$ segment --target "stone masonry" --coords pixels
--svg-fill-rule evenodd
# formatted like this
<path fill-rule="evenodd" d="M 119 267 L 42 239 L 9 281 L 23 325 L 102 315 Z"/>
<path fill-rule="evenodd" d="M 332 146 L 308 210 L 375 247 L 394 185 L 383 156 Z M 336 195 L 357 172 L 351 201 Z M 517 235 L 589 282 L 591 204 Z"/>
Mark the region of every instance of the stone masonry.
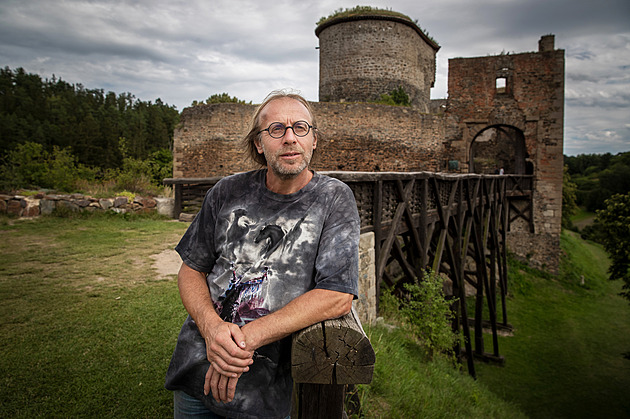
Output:
<path fill-rule="evenodd" d="M 81 211 L 94 211 L 99 212 L 110 211 L 120 213 L 149 213 L 156 212 L 160 214 L 172 217 L 173 213 L 173 198 L 155 198 L 135 196 L 132 201 L 126 196 L 121 196 L 109 198 L 95 198 L 81 194 L 48 194 L 41 192 L 31 196 L 13 195 L 0 195 L 0 213 L 18 217 L 33 217 L 52 214 L 55 210 L 76 212 Z"/>
<path fill-rule="evenodd" d="M 509 250 L 524 257 L 537 267 L 545 267 L 555 272 L 558 267 L 562 203 L 564 81 L 564 50 L 554 50 L 553 34 L 541 38 L 538 52 L 471 58 L 449 59 L 448 99 L 446 113 L 448 121 L 445 145 L 451 158 L 460 162 L 461 169 L 467 172 L 470 161 L 470 152 L 475 141 L 488 127 L 501 128 L 507 133 L 515 132 L 524 144 L 524 161 L 522 174 L 529 172 L 534 175 L 534 232 L 512 225 L 509 237 Z M 500 78 L 505 80 L 505 87 L 499 90 L 495 81 Z"/>
<path fill-rule="evenodd" d="M 437 45 L 421 36 L 409 23 L 386 17 L 366 17 L 335 21 L 317 29 L 320 40 L 320 102 L 312 104 L 323 138 L 318 147 L 313 165 L 316 170 L 369 171 L 429 171 L 462 173 L 486 171 L 495 146 L 496 165 L 506 167 L 506 174 L 533 174 L 533 230 L 528 223 L 517 221 L 510 225 L 509 249 L 535 266 L 557 273 L 560 251 L 559 247 L 562 195 L 564 86 L 564 51 L 554 49 L 554 35 L 543 35 L 535 52 L 449 60 L 448 99 L 429 100 L 429 91 L 434 79 Z M 188 178 L 223 176 L 254 168 L 244 155 L 241 141 L 256 106 L 232 104 L 213 104 L 187 108 L 182 112 L 180 127 L 175 131 L 174 152 L 174 178 Z M 394 107 L 366 102 L 387 91 L 392 86 L 403 86 L 413 99 L 413 107 Z M 476 167 L 473 163 L 475 147 L 485 160 Z M 344 49 L 353 51 L 350 61 L 344 61 Z M 389 60 L 387 69 L 378 66 L 379 60 Z M 390 57 L 385 54 L 390 50 L 398 51 Z"/>
<path fill-rule="evenodd" d="M 337 18 L 319 25 L 315 32 L 319 38 L 320 60 L 319 100 L 323 102 L 366 101 L 378 100 L 380 96 L 400 87 L 404 88 L 410 98 L 412 105 L 424 112 L 428 112 L 430 90 L 434 83 L 436 63 L 435 55 L 439 48 L 415 23 L 402 17 L 390 16 L 354 16 Z"/>

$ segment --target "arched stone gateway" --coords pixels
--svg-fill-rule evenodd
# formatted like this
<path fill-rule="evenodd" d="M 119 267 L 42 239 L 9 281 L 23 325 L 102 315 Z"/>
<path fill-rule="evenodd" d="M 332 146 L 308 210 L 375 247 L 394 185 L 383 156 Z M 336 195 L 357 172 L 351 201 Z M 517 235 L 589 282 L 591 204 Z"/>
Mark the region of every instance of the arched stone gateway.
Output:
<path fill-rule="evenodd" d="M 501 168 L 505 174 L 527 174 L 527 162 L 529 156 L 526 150 L 524 134 L 520 129 L 506 125 L 493 125 L 482 130 L 473 138 L 470 149 L 469 158 L 469 172 L 480 174 L 498 174 Z"/>

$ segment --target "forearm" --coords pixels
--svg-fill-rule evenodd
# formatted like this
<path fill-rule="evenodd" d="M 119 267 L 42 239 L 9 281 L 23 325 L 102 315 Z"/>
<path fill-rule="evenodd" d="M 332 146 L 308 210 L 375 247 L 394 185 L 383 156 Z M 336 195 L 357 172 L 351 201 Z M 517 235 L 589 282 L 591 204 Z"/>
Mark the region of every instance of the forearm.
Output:
<path fill-rule="evenodd" d="M 182 303 L 197 325 L 204 339 L 212 327 L 222 321 L 215 310 L 206 281 L 206 277 L 204 273 L 196 271 L 183 263 L 178 274 L 178 286 Z"/>
<path fill-rule="evenodd" d="M 350 312 L 352 305 L 353 295 L 340 292 L 318 289 L 314 289 L 298 297 L 282 308 L 268 315 L 255 320 L 243 326 L 242 330 L 246 337 L 247 350 L 254 350 L 262 346 L 279 340 L 315 323 L 342 316 Z"/>
<path fill-rule="evenodd" d="M 245 337 L 237 325 L 222 320 L 215 310 L 205 278 L 205 274 L 194 270 L 183 263 L 178 276 L 178 284 L 182 301 L 186 309 L 196 323 L 200 333 L 205 342 L 208 361 L 210 361 L 221 374 L 235 377 L 248 370 L 253 352 L 245 349 Z"/>

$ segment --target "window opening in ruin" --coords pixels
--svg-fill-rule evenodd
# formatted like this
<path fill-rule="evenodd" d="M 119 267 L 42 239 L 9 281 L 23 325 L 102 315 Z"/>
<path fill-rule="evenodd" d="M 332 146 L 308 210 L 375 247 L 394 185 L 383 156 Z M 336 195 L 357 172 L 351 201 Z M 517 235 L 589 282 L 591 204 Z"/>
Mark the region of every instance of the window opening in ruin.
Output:
<path fill-rule="evenodd" d="M 507 78 L 503 77 L 497 77 L 496 80 L 496 93 L 499 94 L 505 94 L 507 91 Z"/>

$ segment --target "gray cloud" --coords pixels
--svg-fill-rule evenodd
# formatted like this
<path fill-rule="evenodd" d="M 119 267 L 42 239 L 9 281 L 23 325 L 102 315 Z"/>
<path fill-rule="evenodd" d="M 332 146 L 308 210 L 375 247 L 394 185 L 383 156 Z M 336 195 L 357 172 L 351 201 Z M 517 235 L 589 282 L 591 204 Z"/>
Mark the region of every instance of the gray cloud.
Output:
<path fill-rule="evenodd" d="M 226 92 L 248 101 L 260 102 L 269 90 L 285 87 L 298 88 L 310 100 L 318 100 L 318 41 L 314 33 L 316 21 L 337 9 L 355 7 L 355 0 L 322 0 L 314 3 L 297 0 L 134 0 L 67 0 L 59 3 L 42 0 L 0 0 L 0 66 L 21 67 L 45 77 L 57 76 L 69 82 L 117 92 L 131 92 L 143 100 L 161 99 L 181 110 L 195 100 L 202 100 L 214 93 Z M 630 147 L 630 129 L 628 125 L 630 49 L 630 3 L 626 0 L 477 0 L 440 0 L 421 2 L 414 0 L 373 0 L 371 5 L 405 13 L 420 24 L 441 46 L 438 56 L 436 82 L 432 97 L 446 97 L 448 58 L 493 55 L 498 53 L 535 51 L 541 34 L 556 34 L 556 47 L 566 50 L 566 87 L 565 150 L 566 154 L 628 151 Z"/>

